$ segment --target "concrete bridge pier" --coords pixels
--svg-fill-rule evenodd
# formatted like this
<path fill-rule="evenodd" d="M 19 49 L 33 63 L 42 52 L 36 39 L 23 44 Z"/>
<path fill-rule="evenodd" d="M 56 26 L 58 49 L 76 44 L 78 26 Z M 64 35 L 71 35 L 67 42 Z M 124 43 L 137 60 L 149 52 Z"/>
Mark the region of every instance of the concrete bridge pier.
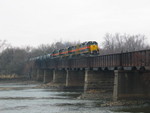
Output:
<path fill-rule="evenodd" d="M 84 81 L 85 75 L 85 71 L 81 70 L 83 71 L 79 70 L 67 70 L 66 83 L 66 87 L 71 88 L 84 88 Z"/>
<path fill-rule="evenodd" d="M 147 98 L 150 99 L 150 90 L 149 90 L 150 89 L 150 84 L 148 85 L 145 84 L 146 83 L 146 81 L 149 81 L 149 83 L 150 83 L 150 78 L 145 78 L 145 77 L 149 77 L 150 74 L 150 72 L 149 73 L 146 73 L 146 72 L 140 72 L 140 71 L 127 71 L 127 70 L 116 70 L 116 71 L 114 71 L 114 74 L 115 74 L 115 79 L 114 79 L 114 91 L 113 91 L 113 99 L 115 101 L 119 100 L 119 99 L 139 99 L 139 98 Z M 146 80 L 149 79 L 149 80 Z"/>
<path fill-rule="evenodd" d="M 44 77 L 44 69 L 37 69 L 37 81 L 42 81 L 43 83 Z"/>
<path fill-rule="evenodd" d="M 94 92 L 96 92 L 108 94 L 108 96 L 112 96 L 109 98 L 112 98 L 113 92 L 112 94 L 113 90 L 114 74 L 114 72 L 112 71 L 105 71 L 97 70 L 99 71 L 91 70 L 85 70 L 85 80 L 84 91 L 85 93 L 93 91 Z"/>
<path fill-rule="evenodd" d="M 36 80 L 37 78 L 37 69 L 33 68 L 32 69 L 31 74 L 31 78 L 32 80 Z"/>
<path fill-rule="evenodd" d="M 44 81 L 42 82 L 47 83 L 53 81 L 53 70 L 47 69 L 45 69 L 44 72 Z"/>
<path fill-rule="evenodd" d="M 53 82 L 56 83 L 64 85 L 66 84 L 66 77 L 67 73 L 66 70 L 53 70 Z"/>

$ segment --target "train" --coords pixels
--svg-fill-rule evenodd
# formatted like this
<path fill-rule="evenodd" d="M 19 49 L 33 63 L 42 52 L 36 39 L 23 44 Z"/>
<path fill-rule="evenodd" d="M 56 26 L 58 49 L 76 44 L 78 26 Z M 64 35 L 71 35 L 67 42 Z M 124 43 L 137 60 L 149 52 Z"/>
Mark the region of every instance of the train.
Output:
<path fill-rule="evenodd" d="M 29 59 L 32 60 L 36 60 L 40 59 L 41 60 L 51 58 L 49 59 L 60 58 L 69 58 L 67 57 L 71 58 L 75 56 L 82 56 L 80 55 L 84 56 L 93 55 L 97 55 L 99 54 L 99 50 L 98 43 L 95 41 L 87 41 L 89 42 L 84 42 L 80 44 L 77 44 L 77 45 L 62 49 L 58 50 L 54 50 L 52 53 L 41 56 L 36 57 Z"/>

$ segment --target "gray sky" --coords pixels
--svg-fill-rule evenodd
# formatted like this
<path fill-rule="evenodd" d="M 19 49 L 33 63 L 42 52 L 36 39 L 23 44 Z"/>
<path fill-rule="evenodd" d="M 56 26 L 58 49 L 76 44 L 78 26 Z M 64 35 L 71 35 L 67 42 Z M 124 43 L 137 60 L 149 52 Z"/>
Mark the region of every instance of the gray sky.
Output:
<path fill-rule="evenodd" d="M 103 39 L 104 35 L 107 33 L 118 33 L 141 34 L 145 34 L 147 37 L 150 44 L 150 0 L 0 0 L 0 40 L 6 40 L 10 43 L 15 46 L 23 46 L 27 45 L 36 46 L 43 43 L 47 44 L 61 40 L 66 41 L 76 41 L 81 40 L 81 42 L 91 40 L 95 40 L 100 43 Z"/>

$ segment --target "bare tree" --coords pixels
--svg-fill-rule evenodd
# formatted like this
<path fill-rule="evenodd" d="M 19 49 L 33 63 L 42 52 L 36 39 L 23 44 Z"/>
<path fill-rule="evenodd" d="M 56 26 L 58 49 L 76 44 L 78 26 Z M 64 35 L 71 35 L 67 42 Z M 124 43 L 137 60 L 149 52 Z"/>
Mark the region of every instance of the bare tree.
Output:
<path fill-rule="evenodd" d="M 9 48 L 7 49 L 6 49 L 1 53 L 0 58 L 0 65 L 1 63 L 0 68 L 0 74 L 15 74 L 13 73 L 20 75 L 22 74 L 22 71 L 24 67 L 24 65 L 26 62 L 28 55 L 27 51 L 25 49 L 17 48 Z"/>
<path fill-rule="evenodd" d="M 11 47 L 11 45 L 6 42 L 8 41 L 4 40 L 0 40 L 0 52 L 1 52 L 7 48 Z"/>
<path fill-rule="evenodd" d="M 66 42 L 58 41 L 60 42 L 56 42 L 51 44 L 46 44 L 48 45 L 43 44 L 39 46 L 36 48 L 32 48 L 31 51 L 31 55 L 29 56 L 34 57 L 39 56 L 51 53 L 55 50 L 57 50 L 70 47 L 71 46 L 75 45 L 81 42 L 77 41 L 79 42 Z"/>
<path fill-rule="evenodd" d="M 114 35 L 107 33 L 104 38 L 104 41 L 102 45 L 103 45 L 103 49 L 102 52 L 103 54 L 112 53 L 122 52 L 133 51 L 139 50 L 146 49 L 150 48 L 150 46 L 146 43 L 146 39 L 145 35 L 139 35 L 141 34 L 136 35 L 132 35 L 126 34 L 120 35 L 122 34 L 117 33 Z"/>

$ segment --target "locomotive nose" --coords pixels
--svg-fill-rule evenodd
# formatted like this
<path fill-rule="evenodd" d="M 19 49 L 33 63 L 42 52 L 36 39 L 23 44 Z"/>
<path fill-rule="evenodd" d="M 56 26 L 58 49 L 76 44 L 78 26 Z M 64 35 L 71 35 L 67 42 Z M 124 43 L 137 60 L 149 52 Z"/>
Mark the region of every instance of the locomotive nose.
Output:
<path fill-rule="evenodd" d="M 96 45 L 93 45 L 94 50 L 96 47 Z"/>

